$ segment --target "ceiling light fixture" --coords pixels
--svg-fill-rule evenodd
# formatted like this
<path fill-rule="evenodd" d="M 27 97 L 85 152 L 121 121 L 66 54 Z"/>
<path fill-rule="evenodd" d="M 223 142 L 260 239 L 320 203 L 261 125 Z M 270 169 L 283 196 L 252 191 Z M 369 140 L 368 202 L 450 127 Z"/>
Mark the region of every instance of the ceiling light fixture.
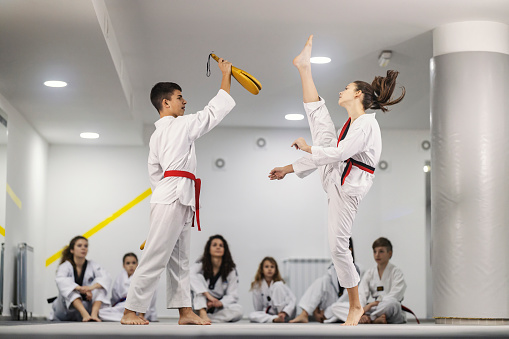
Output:
<path fill-rule="evenodd" d="M 99 134 L 94 132 L 84 132 L 80 134 L 80 137 L 86 139 L 95 139 L 99 138 Z"/>
<path fill-rule="evenodd" d="M 311 57 L 310 60 L 311 63 L 317 64 L 321 64 L 330 63 L 331 61 L 331 59 L 327 57 Z"/>
<path fill-rule="evenodd" d="M 383 50 L 379 56 L 378 61 L 380 67 L 386 67 L 389 63 L 390 59 L 392 56 L 392 51 L 388 50 Z"/>
<path fill-rule="evenodd" d="M 304 119 L 304 116 L 301 114 L 286 114 L 285 117 L 286 120 L 300 120 Z"/>
<path fill-rule="evenodd" d="M 45 86 L 52 87 L 66 87 L 67 85 L 67 83 L 63 81 L 53 80 L 49 81 L 45 81 L 44 84 Z"/>

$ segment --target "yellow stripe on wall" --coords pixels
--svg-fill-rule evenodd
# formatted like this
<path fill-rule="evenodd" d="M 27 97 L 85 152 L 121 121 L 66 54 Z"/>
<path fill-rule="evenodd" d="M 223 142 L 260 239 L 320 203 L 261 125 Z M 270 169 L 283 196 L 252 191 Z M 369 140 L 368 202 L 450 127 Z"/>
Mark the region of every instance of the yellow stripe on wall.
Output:
<path fill-rule="evenodd" d="M 4 229 L 1 225 L 0 228 L 0 235 L 4 236 L 5 238 L 5 227 Z"/>
<path fill-rule="evenodd" d="M 90 237 L 105 227 L 120 216 L 136 205 L 147 197 L 152 193 L 151 188 L 149 188 L 130 202 L 114 213 L 109 217 L 104 220 L 82 235 L 87 238 Z M 66 247 L 64 247 L 57 252 L 46 260 L 46 267 L 50 265 L 54 262 L 60 258 L 62 250 Z"/>
<path fill-rule="evenodd" d="M 16 205 L 17 205 L 19 209 L 22 209 L 22 205 L 21 201 L 14 192 L 9 185 L 8 183 L 6 186 L 6 189 L 8 194 Z"/>

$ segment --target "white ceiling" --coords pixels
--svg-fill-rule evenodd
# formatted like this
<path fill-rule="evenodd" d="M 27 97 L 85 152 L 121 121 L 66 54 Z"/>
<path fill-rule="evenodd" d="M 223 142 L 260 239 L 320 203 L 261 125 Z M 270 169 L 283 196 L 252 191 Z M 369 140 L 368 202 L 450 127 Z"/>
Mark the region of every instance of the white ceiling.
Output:
<path fill-rule="evenodd" d="M 404 101 L 387 114 L 378 116 L 382 129 L 429 129 L 429 60 L 432 55 L 432 28 L 451 22 L 486 20 L 509 24 L 509 0 L 314 0 L 96 0 L 0 0 L 0 93 L 52 144 L 143 145 L 143 131 L 159 117 L 149 101 L 150 88 L 158 81 L 178 82 L 188 103 L 186 112 L 191 113 L 202 108 L 219 88 L 220 76 L 216 63 L 212 60 L 212 77 L 205 76 L 207 55 L 212 51 L 255 76 L 264 86 L 259 95 L 253 96 L 235 83 L 231 91 L 238 105 L 223 122 L 222 126 L 251 127 L 306 128 L 307 121 L 290 122 L 283 119 L 286 113 L 302 113 L 300 79 L 291 62 L 300 51 L 309 34 L 315 34 L 313 54 L 332 58 L 330 65 L 313 65 L 313 72 L 319 92 L 325 99 L 337 125 L 341 125 L 347 113 L 336 104 L 339 90 L 353 80 L 371 81 L 375 75 L 383 75 L 387 69 L 378 67 L 377 58 L 381 50 L 390 49 L 394 53 L 388 68 L 400 71 L 399 83 L 407 88 L 407 95 Z M 111 20 L 107 22 L 109 40 L 105 39 L 101 27 L 105 19 L 97 9 L 104 5 Z M 56 89 L 43 86 L 43 82 L 52 78 L 70 83 L 66 88 Z M 80 140 L 79 132 L 94 131 L 101 134 L 101 138 L 94 141 Z M 133 94 L 131 108 L 121 85 Z M 121 77 L 116 70 L 114 60 L 122 69 Z M 113 35 L 117 41 L 111 45 Z"/>

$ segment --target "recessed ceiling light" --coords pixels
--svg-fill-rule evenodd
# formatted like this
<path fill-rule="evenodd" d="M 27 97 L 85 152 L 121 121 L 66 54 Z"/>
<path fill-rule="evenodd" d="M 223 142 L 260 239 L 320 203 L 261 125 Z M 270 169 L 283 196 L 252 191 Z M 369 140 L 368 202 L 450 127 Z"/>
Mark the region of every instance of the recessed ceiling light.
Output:
<path fill-rule="evenodd" d="M 286 116 L 285 114 L 285 119 L 290 120 L 300 120 L 304 119 L 304 116 L 301 114 L 287 114 Z"/>
<path fill-rule="evenodd" d="M 320 64 L 330 63 L 331 61 L 331 59 L 327 57 L 311 57 L 310 60 L 311 63 Z"/>
<path fill-rule="evenodd" d="M 98 133 L 90 132 L 84 132 L 80 134 L 81 139 L 82 138 L 89 139 L 95 139 L 99 138 L 99 134 Z"/>
<path fill-rule="evenodd" d="M 66 87 L 67 85 L 67 83 L 63 81 L 52 80 L 50 81 L 43 82 L 45 83 L 43 84 L 49 87 Z"/>

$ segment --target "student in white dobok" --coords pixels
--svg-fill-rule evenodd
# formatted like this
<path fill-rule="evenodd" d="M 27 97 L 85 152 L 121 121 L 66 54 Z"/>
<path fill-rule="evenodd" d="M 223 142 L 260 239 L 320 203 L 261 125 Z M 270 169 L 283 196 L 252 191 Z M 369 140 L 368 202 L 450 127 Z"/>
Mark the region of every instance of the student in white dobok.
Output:
<path fill-rule="evenodd" d="M 111 307 L 104 307 L 99 310 L 99 317 L 104 321 L 120 321 L 123 315 L 125 307 L 125 303 L 132 276 L 138 265 L 138 260 L 137 255 L 131 252 L 124 255 L 123 260 L 123 270 L 117 277 L 112 288 L 111 303 Z M 156 294 L 154 291 L 154 295 L 152 298 L 150 306 L 145 314 L 141 313 L 138 315 L 141 319 L 152 322 L 157 321 L 156 298 Z"/>
<path fill-rule="evenodd" d="M 193 301 L 193 307 L 204 321 L 217 322 L 235 322 L 241 319 L 243 315 L 243 308 L 238 302 L 238 288 L 239 278 L 226 240 L 220 235 L 214 235 L 209 238 L 205 246 L 203 255 L 201 259 L 191 267 L 191 288 L 194 296 Z"/>
<path fill-rule="evenodd" d="M 307 288 L 300 301 L 298 306 L 303 310 L 296 318 L 290 321 L 293 323 L 308 323 L 311 313 L 317 322 L 321 323 L 342 322 L 346 321 L 349 309 L 349 302 L 347 289 L 343 288 L 340 284 L 333 264 L 331 264 L 328 269 L 326 274 L 316 280 Z M 352 240 L 350 239 L 349 249 L 352 253 L 353 260 L 355 259 Z M 356 269 L 359 275 L 361 275 L 359 267 L 354 263 Z"/>
<path fill-rule="evenodd" d="M 360 318 L 360 323 L 393 324 L 406 323 L 406 317 L 402 310 L 401 303 L 404 297 L 404 293 L 406 289 L 406 284 L 401 270 L 388 261 L 392 258 L 392 243 L 387 239 L 383 237 L 376 239 L 372 246 L 374 258 L 377 265 L 366 272 L 359 286 L 359 294 L 361 303 L 364 309 L 365 314 Z M 368 303 L 370 296 L 375 300 Z"/>
<path fill-rule="evenodd" d="M 229 93 L 231 85 L 231 63 L 219 58 L 218 65 L 222 72 L 221 86 L 216 96 L 200 111 L 195 114 L 184 115 L 187 102 L 183 96 L 181 87 L 177 83 L 165 82 L 158 83 L 152 88 L 150 97 L 160 119 L 155 122 L 156 129 L 150 139 L 149 145 L 148 168 L 152 191 L 151 203 L 150 226 L 143 254 L 140 259 L 139 265 L 132 278 L 121 323 L 128 325 L 149 325 L 147 321 L 140 318 L 136 313 L 146 313 L 162 272 L 166 271 L 167 285 L 166 294 L 166 307 L 179 309 L 179 325 L 211 325 L 193 312 L 191 299 L 189 262 L 191 229 L 195 215 L 197 227 L 200 231 L 199 202 L 201 180 L 196 178 L 197 162 L 195 141 L 218 125 L 222 120 L 235 106 L 235 102 Z"/>
<path fill-rule="evenodd" d="M 282 180 L 286 174 L 293 173 L 302 178 L 318 169 L 321 177 L 322 185 L 328 196 L 328 236 L 330 253 L 341 285 L 348 289 L 350 311 L 344 325 L 355 327 L 364 312 L 359 300 L 358 285 L 360 278 L 355 268 L 348 246 L 348 240 L 352 234 L 352 227 L 359 205 L 372 186 L 375 168 L 380 158 L 382 147 L 381 132 L 374 114 L 366 114 L 367 109 L 379 109 L 385 112 L 388 106 L 400 102 L 405 95 L 404 90 L 401 96 L 395 100 L 391 99 L 396 83 L 398 72 L 389 70 L 386 77 L 376 76 L 371 84 L 363 81 L 350 82 L 339 94 L 338 104 L 346 109 L 349 117 L 338 136 L 333 122 L 323 99 L 319 96 L 312 77 L 310 58 L 312 49 L 312 34 L 302 51 L 293 61 L 301 77 L 304 107 L 307 115 L 312 137 L 312 145 L 308 145 L 303 137 L 297 139 L 290 145 L 309 154 L 287 166 L 274 168 L 269 175 L 270 180 Z M 307 208 L 305 202 L 298 208 Z"/>
<path fill-rule="evenodd" d="M 71 240 L 69 245 L 62 252 L 61 263 L 58 268 L 56 276 L 56 282 L 59 293 L 57 298 L 52 304 L 52 312 L 49 318 L 50 320 L 71 321 L 81 321 L 85 322 L 94 321 L 101 321 L 98 315 L 100 308 L 104 305 L 110 305 L 107 296 L 111 283 L 111 279 L 107 273 L 99 264 L 94 261 L 85 259 L 88 253 L 88 240 L 82 236 L 76 236 Z"/>
<path fill-rule="evenodd" d="M 277 323 L 282 323 L 295 316 L 296 298 L 294 294 L 286 285 L 280 274 L 276 260 L 271 257 L 265 257 L 261 262 L 256 273 L 255 278 L 251 285 L 253 304 L 255 311 L 249 314 L 249 318 L 251 322 L 264 323 L 272 322 Z"/>

